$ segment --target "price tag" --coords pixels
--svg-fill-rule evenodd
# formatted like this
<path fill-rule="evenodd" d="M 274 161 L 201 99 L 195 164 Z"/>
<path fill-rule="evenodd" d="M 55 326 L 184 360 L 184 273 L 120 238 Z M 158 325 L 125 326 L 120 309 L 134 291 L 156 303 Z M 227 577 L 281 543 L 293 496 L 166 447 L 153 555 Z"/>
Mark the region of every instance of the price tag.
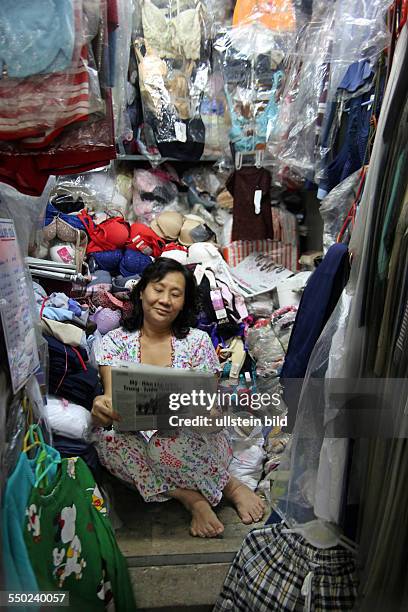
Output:
<path fill-rule="evenodd" d="M 260 214 L 261 210 L 261 204 L 262 194 L 262 190 L 259 190 L 259 189 L 255 191 L 254 196 L 254 200 L 255 214 Z"/>
<path fill-rule="evenodd" d="M 187 140 L 187 131 L 186 126 L 184 123 L 180 122 L 176 122 L 175 124 L 175 128 L 176 140 L 180 141 L 181 142 L 186 142 Z"/>

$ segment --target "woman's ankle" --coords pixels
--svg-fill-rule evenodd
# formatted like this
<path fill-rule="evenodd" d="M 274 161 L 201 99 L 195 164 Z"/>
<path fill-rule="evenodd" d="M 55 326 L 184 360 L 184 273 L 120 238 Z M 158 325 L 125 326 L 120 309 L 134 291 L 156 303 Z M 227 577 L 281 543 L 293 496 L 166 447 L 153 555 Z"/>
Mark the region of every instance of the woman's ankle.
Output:
<path fill-rule="evenodd" d="M 194 490 L 178 488 L 168 493 L 169 496 L 181 502 L 187 510 L 191 511 L 196 504 L 200 502 L 208 503 L 206 499 L 202 495 L 200 492 Z"/>

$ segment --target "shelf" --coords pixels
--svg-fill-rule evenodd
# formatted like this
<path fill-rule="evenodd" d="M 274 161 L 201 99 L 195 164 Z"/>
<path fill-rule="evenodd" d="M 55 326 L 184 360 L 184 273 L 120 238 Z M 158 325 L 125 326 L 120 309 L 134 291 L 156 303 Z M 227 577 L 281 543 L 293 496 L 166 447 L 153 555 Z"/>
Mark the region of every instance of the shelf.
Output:
<path fill-rule="evenodd" d="M 159 164 L 167 162 L 192 163 L 213 163 L 217 162 L 220 158 L 216 156 L 204 156 L 198 160 L 185 159 L 181 159 L 166 157 L 149 158 L 145 156 L 141 155 L 134 155 L 118 153 L 116 159 L 122 161 L 141 161 L 148 162 L 152 164 Z"/>

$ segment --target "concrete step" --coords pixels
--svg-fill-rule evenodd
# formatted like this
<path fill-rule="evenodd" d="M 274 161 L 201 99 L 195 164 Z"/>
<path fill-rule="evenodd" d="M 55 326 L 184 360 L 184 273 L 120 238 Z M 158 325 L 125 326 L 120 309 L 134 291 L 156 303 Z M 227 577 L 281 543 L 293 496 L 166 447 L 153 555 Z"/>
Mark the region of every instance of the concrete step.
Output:
<path fill-rule="evenodd" d="M 138 608 L 151 612 L 155 610 L 175 612 L 180 609 L 186 612 L 207 612 L 212 609 L 231 563 L 245 536 L 254 526 L 243 525 L 233 508 L 223 504 L 217 507 L 216 512 L 226 528 L 221 537 L 206 539 L 192 537 L 189 533 L 190 515 L 177 501 L 172 500 L 162 503 L 144 503 L 138 494 L 115 482 L 112 498 L 115 511 L 123 524 L 116 532 L 117 541 L 128 563 Z"/>
<path fill-rule="evenodd" d="M 211 610 L 221 589 L 230 564 L 226 563 L 211 563 L 209 564 L 201 564 L 166 566 L 134 567 L 130 568 L 130 574 L 134 589 L 135 597 L 138 607 L 150 611 L 154 609 L 160 610 L 169 609 L 173 612 L 178 609 L 182 610 L 199 608 Z"/>

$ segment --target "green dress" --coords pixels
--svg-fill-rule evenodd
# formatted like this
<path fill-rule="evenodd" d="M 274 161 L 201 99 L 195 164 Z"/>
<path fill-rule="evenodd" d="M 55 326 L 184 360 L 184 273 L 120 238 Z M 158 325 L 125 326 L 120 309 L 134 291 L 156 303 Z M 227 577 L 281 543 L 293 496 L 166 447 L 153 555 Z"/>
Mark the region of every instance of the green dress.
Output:
<path fill-rule="evenodd" d="M 62 459 L 61 471 L 54 482 L 45 489 L 33 489 L 26 509 L 26 525 L 24 537 L 32 566 L 37 579 L 39 588 L 44 591 L 70 591 L 70 607 L 65 609 L 88 612 L 99 611 L 133 612 L 136 608 L 126 562 L 118 547 L 103 499 L 89 469 L 81 458 Z"/>

